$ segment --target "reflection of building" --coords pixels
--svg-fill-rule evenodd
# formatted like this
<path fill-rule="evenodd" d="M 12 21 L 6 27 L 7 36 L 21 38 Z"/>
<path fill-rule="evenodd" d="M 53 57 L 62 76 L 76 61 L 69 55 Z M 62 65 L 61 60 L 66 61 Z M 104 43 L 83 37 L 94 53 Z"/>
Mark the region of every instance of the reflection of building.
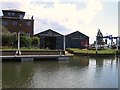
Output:
<path fill-rule="evenodd" d="M 96 61 L 96 65 L 103 66 L 104 62 L 104 60 L 98 59 Z"/>
<path fill-rule="evenodd" d="M 40 47 L 43 48 L 56 49 L 63 49 L 63 35 L 56 32 L 50 29 L 47 30 L 42 32 L 35 35 L 36 36 L 40 37 Z"/>
<path fill-rule="evenodd" d="M 89 37 L 85 35 L 78 31 L 74 32 L 65 36 L 66 40 L 66 48 L 86 48 L 89 44 Z"/>
<path fill-rule="evenodd" d="M 2 26 L 6 28 L 6 29 L 12 33 L 15 32 L 22 32 L 27 34 L 28 35 L 32 36 L 33 34 L 33 29 L 34 21 L 32 16 L 31 19 L 24 19 L 25 12 L 17 10 L 2 10 L 3 14 L 4 15 L 0 17 L 1 20 L 2 18 Z"/>
<path fill-rule="evenodd" d="M 72 66 L 88 66 L 89 64 L 89 58 L 88 57 L 80 56 L 76 56 L 72 58 L 73 59 L 69 61 L 69 65 Z"/>

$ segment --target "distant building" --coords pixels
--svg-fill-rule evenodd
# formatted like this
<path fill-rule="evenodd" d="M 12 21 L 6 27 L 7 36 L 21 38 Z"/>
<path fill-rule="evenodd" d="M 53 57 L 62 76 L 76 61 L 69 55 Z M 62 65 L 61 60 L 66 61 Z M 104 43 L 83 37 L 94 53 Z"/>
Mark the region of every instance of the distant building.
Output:
<path fill-rule="evenodd" d="M 1 25 L 7 29 L 7 30 L 11 32 L 11 33 L 15 32 L 19 33 L 17 32 L 22 32 L 29 36 L 32 36 L 33 34 L 34 22 L 33 17 L 32 15 L 31 19 L 24 19 L 25 13 L 25 12 L 17 10 L 2 10 L 3 16 L 0 17 L 0 21 L 1 19 L 2 21 Z"/>
<path fill-rule="evenodd" d="M 63 49 L 63 35 L 50 29 L 47 30 L 42 32 L 35 35 L 33 36 L 36 36 L 40 38 L 40 48 L 44 48 L 53 49 Z"/>
<path fill-rule="evenodd" d="M 65 36 L 66 46 L 66 48 L 86 48 L 89 44 L 89 37 L 78 31 L 77 31 L 75 32 L 74 32 Z"/>
<path fill-rule="evenodd" d="M 103 45 L 104 44 L 103 35 L 101 31 L 99 30 L 101 29 L 98 29 L 97 38 L 97 44 L 99 45 Z M 106 41 L 106 43 L 107 43 L 107 42 Z"/>

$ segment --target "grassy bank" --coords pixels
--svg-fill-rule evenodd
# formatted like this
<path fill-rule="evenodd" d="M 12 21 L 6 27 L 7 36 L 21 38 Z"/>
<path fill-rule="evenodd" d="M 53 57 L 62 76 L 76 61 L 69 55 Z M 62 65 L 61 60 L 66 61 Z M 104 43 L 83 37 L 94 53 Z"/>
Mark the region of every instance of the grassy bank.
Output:
<path fill-rule="evenodd" d="M 37 51 L 46 50 L 50 50 L 48 49 L 43 49 L 31 47 L 29 48 L 23 47 L 19 49 L 22 51 Z M 6 51 L 4 50 L 10 51 L 19 50 L 17 48 L 5 47 L 0 49 L 2 50 Z"/>
<path fill-rule="evenodd" d="M 96 50 L 91 50 L 83 49 L 73 48 L 69 48 L 66 50 L 73 52 L 75 54 L 96 54 Z M 97 50 L 97 54 L 101 54 L 105 55 L 110 54 L 115 54 L 117 50 L 113 49 L 105 49 L 103 50 Z"/>

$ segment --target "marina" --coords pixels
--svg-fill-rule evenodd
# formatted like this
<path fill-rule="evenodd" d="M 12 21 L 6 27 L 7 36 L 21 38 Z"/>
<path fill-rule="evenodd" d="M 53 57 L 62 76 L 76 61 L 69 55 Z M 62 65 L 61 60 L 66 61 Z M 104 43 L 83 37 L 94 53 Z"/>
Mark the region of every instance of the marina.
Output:
<path fill-rule="evenodd" d="M 30 61 L 36 59 L 54 59 L 59 60 L 66 59 L 70 59 L 68 58 L 74 55 L 21 55 L 17 56 L 15 55 L 13 56 L 0 56 L 0 58 L 2 58 L 3 62 L 5 60 L 9 60 L 7 61 L 12 60 L 13 60 L 13 59 L 17 61 L 18 60 L 27 61 L 25 60 L 29 61 L 28 60 Z"/>
<path fill-rule="evenodd" d="M 0 49 L 0 72 L 1 70 L 0 79 L 0 89 L 26 89 L 52 88 L 56 89 L 57 88 L 81 88 L 92 89 L 96 90 L 98 88 L 101 90 L 117 90 L 119 87 L 119 75 L 120 47 L 120 36 L 118 30 L 118 23 L 119 19 L 117 17 L 120 6 L 118 2 L 106 2 L 98 0 L 89 0 L 86 2 L 76 2 L 70 1 L 64 2 L 60 0 L 56 1 L 52 0 L 44 2 L 45 1 L 36 2 L 36 0 L 31 0 L 27 2 L 22 2 L 18 0 L 18 2 L 2 2 L 0 3 L 3 7 L 0 8 L 1 13 L 0 14 L 0 20 L 2 21 L 0 27 L 0 42 L 1 40 Z"/>
<path fill-rule="evenodd" d="M 112 88 L 118 88 L 118 74 L 119 60 L 120 58 L 116 57 L 115 59 L 114 57 L 108 58 L 94 58 L 78 56 L 73 56 L 75 57 L 71 57 L 67 60 L 59 60 L 53 61 L 55 60 L 51 59 L 47 61 L 42 59 L 37 61 L 29 61 L 29 59 L 28 58 L 28 62 L 3 62 L 2 65 L 2 76 L 3 74 L 2 81 L 2 87 L 5 88 L 110 88 L 113 90 Z M 99 89 L 102 90 L 107 90 L 105 89 Z"/>

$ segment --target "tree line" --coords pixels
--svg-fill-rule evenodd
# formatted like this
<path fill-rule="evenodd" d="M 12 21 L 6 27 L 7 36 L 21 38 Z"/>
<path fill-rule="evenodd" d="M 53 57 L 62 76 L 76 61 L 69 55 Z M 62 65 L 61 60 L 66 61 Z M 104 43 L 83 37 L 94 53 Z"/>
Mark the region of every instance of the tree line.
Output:
<path fill-rule="evenodd" d="M 14 48 L 16 48 L 18 44 L 18 34 L 16 32 L 12 33 L 11 33 L 7 30 L 4 28 L 2 28 L 2 30 L 0 34 L 0 38 L 2 41 L 2 46 L 6 46 Z M 28 47 L 26 48 L 35 47 L 39 47 L 40 45 L 40 39 L 37 37 L 31 37 L 27 36 L 23 33 L 21 33 L 20 36 L 20 47 Z"/>

